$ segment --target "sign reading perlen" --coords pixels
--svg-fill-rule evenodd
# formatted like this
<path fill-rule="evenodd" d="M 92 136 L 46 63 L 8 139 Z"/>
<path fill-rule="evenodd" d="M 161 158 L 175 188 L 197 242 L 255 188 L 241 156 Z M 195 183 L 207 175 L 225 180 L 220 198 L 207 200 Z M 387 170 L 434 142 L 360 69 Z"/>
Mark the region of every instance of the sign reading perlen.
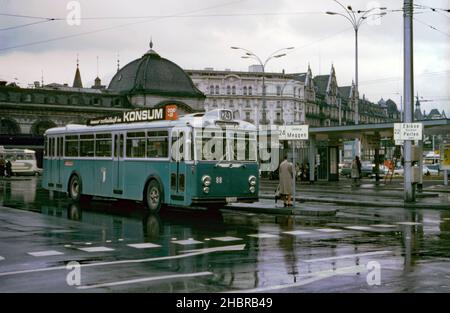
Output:
<path fill-rule="evenodd" d="M 308 140 L 309 138 L 309 125 L 286 125 L 282 126 L 279 126 L 279 140 Z"/>
<path fill-rule="evenodd" d="M 423 124 L 421 123 L 394 123 L 394 138 L 396 141 L 401 140 L 422 140 L 423 138 Z"/>

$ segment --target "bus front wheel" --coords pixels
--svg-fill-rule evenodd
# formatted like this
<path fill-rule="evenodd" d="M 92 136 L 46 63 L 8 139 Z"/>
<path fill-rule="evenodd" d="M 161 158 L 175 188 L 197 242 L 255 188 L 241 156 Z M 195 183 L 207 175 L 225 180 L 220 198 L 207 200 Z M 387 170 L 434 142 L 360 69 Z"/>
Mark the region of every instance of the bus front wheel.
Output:
<path fill-rule="evenodd" d="M 69 196 L 72 200 L 77 201 L 79 201 L 81 197 L 81 181 L 77 175 L 75 175 L 70 179 L 69 186 Z"/>
<path fill-rule="evenodd" d="M 147 186 L 146 191 L 146 199 L 145 197 L 147 207 L 151 212 L 155 213 L 159 212 L 159 211 L 161 207 L 161 203 L 162 199 L 161 190 L 158 182 L 154 180 L 151 180 Z"/>

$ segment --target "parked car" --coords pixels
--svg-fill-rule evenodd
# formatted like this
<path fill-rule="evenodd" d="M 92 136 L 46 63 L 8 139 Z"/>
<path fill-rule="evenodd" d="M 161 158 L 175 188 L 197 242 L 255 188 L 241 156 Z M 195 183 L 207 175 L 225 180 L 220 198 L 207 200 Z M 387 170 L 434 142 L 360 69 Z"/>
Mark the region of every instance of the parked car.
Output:
<path fill-rule="evenodd" d="M 404 172 L 404 168 L 402 167 L 396 167 L 394 170 L 394 176 L 403 176 Z"/>
<path fill-rule="evenodd" d="M 350 178 L 351 178 L 351 163 L 343 163 L 340 170 L 340 175 L 343 176 Z"/>
<path fill-rule="evenodd" d="M 361 175 L 362 177 L 366 177 L 370 178 L 374 176 L 374 164 L 373 164 L 369 162 L 362 162 L 361 171 Z"/>
<path fill-rule="evenodd" d="M 439 170 L 433 167 L 430 166 L 432 165 L 423 165 L 423 175 L 430 176 L 438 176 L 439 174 Z"/>

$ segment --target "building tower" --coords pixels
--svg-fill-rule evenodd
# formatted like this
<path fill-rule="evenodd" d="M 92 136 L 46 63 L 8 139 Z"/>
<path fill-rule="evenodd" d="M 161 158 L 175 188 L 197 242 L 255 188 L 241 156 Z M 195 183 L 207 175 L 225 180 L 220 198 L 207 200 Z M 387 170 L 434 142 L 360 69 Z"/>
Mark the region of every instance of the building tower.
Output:
<path fill-rule="evenodd" d="M 73 86 L 71 87 L 78 88 L 83 88 L 81 77 L 80 71 L 79 68 L 79 63 L 78 54 L 77 56 L 77 66 L 73 83 Z"/>

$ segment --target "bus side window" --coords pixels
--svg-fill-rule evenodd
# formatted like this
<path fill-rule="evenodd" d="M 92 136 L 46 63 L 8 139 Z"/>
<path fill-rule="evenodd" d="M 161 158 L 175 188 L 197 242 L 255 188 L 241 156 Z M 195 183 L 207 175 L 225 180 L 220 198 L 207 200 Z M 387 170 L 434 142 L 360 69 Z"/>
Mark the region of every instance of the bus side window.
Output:
<path fill-rule="evenodd" d="M 60 157 L 64 156 L 63 155 L 63 137 L 58 137 L 57 142 L 58 140 L 58 152 L 57 156 Z"/>
<path fill-rule="evenodd" d="M 83 157 L 93 157 L 94 155 L 94 135 L 92 134 L 88 134 L 84 135 L 80 135 L 80 156 Z"/>
<path fill-rule="evenodd" d="M 111 134 L 96 134 L 95 145 L 95 156 L 98 157 L 111 157 L 112 153 L 112 145 Z"/>
<path fill-rule="evenodd" d="M 147 152 L 146 156 L 149 158 L 164 158 L 168 156 L 168 132 L 166 131 L 149 131 L 147 134 Z"/>
<path fill-rule="evenodd" d="M 69 157 L 78 157 L 79 151 L 79 144 L 78 135 L 67 135 L 65 138 L 65 155 Z"/>
<path fill-rule="evenodd" d="M 122 134 L 120 134 L 119 145 L 119 155 L 122 159 L 124 155 L 124 135 Z"/>
<path fill-rule="evenodd" d="M 51 137 L 49 139 L 49 157 L 53 157 L 54 148 L 53 143 L 54 145 L 54 139 L 55 138 Z"/>

